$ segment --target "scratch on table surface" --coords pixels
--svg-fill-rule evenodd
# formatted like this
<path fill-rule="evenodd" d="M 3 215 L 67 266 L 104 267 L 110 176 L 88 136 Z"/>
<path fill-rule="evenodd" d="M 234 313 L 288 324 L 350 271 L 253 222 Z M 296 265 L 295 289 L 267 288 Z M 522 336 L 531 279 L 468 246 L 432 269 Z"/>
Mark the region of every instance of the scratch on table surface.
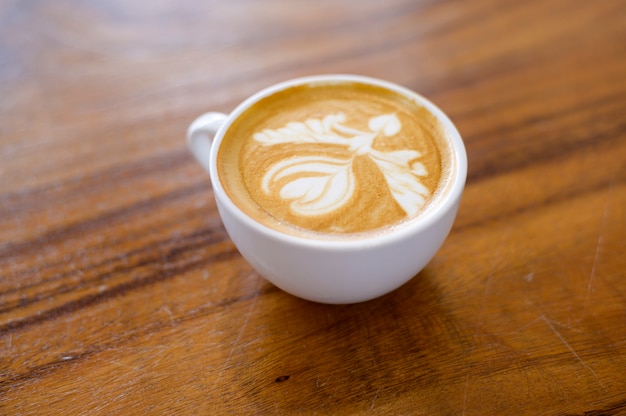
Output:
<path fill-rule="evenodd" d="M 484 308 L 491 285 L 492 279 L 495 273 L 496 268 L 501 256 L 502 248 L 504 246 L 505 238 L 509 233 L 511 229 L 510 224 L 502 233 L 492 261 L 491 268 L 486 280 L 480 307 L 481 311 Z M 482 324 L 482 317 L 481 320 L 476 327 L 476 330 L 474 335 L 478 335 L 479 329 Z"/>
<path fill-rule="evenodd" d="M 525 324 L 524 324 L 517 328 L 509 331 L 500 331 L 490 332 L 487 334 L 476 334 L 477 337 L 487 336 L 491 337 L 492 336 L 504 336 L 517 334 L 523 331 L 524 330 L 542 319 L 541 317 L 537 317 Z"/>
<path fill-rule="evenodd" d="M 171 343 L 170 345 L 147 346 L 137 347 L 128 347 L 116 348 L 115 350 L 119 352 L 127 352 L 122 356 L 131 356 L 137 353 L 152 353 L 149 361 L 152 377 L 160 374 L 154 371 L 153 371 L 161 361 L 163 356 L 167 354 L 171 347 Z M 142 373 L 146 371 L 146 365 L 142 365 L 140 364 L 134 365 L 111 358 L 100 358 L 99 360 L 106 363 L 115 365 L 123 370 L 131 370 L 137 373 Z"/>
<path fill-rule="evenodd" d="M 168 306 L 164 305 L 161 308 L 162 311 L 166 312 L 169 316 L 171 322 L 173 323 L 175 320 L 174 314 L 172 312 Z"/>
<path fill-rule="evenodd" d="M 104 361 L 108 363 L 117 365 L 118 366 L 123 368 L 130 369 L 137 372 L 140 371 L 140 367 L 127 364 L 121 362 L 113 359 L 104 359 L 101 361 Z"/>
<path fill-rule="evenodd" d="M 248 324 L 250 318 L 255 308 L 258 299 L 258 295 L 260 289 L 261 283 L 262 285 L 260 278 L 254 291 L 257 296 L 254 296 L 253 301 L 247 311 L 245 315 L 244 319 L 237 336 L 230 350 L 222 368 L 215 380 L 215 384 L 220 380 L 222 375 L 228 366 L 231 360 L 233 355 L 236 348 L 239 344 L 246 328 Z"/>
<path fill-rule="evenodd" d="M 615 180 L 615 176 L 614 174 L 608 186 L 606 202 L 605 203 L 598 239 L 596 244 L 594 257 L 590 274 L 588 281 L 587 290 L 583 306 L 583 317 L 586 316 L 587 309 L 591 292 L 593 291 L 593 282 L 596 272 L 600 250 L 603 242 L 609 208 Z"/>
<path fill-rule="evenodd" d="M 604 385 L 595 371 L 590 366 L 585 363 L 573 348 L 554 326 L 550 320 L 545 317 L 545 315 L 541 315 L 540 317 L 548 326 L 552 331 L 574 356 L 581 364 L 584 367 L 593 375 L 603 389 L 606 389 Z"/>
<path fill-rule="evenodd" d="M 326 384 L 330 379 L 331 378 L 326 378 L 324 382 L 322 383 L 321 384 L 318 376 L 316 379 L 316 386 L 317 388 L 321 388 L 325 386 Z"/>
<path fill-rule="evenodd" d="M 487 278 L 483 295 L 482 303 L 484 304 L 489 291 L 491 285 L 491 281 L 495 272 L 497 265 L 501 257 L 502 247 L 504 246 L 505 238 L 509 233 L 511 229 L 511 226 L 508 226 L 502 233 L 494 256 L 492 261 L 491 268 L 490 272 Z"/>
<path fill-rule="evenodd" d="M 96 386 L 96 385 L 100 383 L 84 383 L 88 385 L 89 385 L 92 398 L 92 404 L 91 402 L 92 407 L 91 411 L 101 411 L 101 405 L 100 405 L 102 397 Z"/>
<path fill-rule="evenodd" d="M 370 407 L 370 411 L 373 410 L 378 397 L 379 397 L 380 389 L 380 387 L 376 392 L 376 393 L 372 401 L 372 403 Z"/>
<path fill-rule="evenodd" d="M 467 394 L 469 382 L 469 375 L 470 377 L 469 371 L 466 376 L 465 384 L 464 389 L 463 401 L 462 410 L 462 415 L 464 416 L 465 414 L 467 398 Z"/>

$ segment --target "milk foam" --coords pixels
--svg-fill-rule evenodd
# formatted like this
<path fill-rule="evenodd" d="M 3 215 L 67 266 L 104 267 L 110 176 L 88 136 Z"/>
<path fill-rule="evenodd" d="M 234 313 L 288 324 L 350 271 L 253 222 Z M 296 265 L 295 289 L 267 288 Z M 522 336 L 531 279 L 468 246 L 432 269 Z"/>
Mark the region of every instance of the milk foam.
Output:
<path fill-rule="evenodd" d="M 289 182 L 280 189 L 279 196 L 283 199 L 291 202 L 291 209 L 301 215 L 311 216 L 327 214 L 340 208 L 349 201 L 355 191 L 354 178 L 349 161 L 339 159 L 325 158 L 317 156 L 305 156 L 286 159 L 273 165 L 263 178 L 262 183 L 263 190 L 268 194 L 272 193 L 272 184 L 288 177 Z"/>
<path fill-rule="evenodd" d="M 441 125 L 427 109 L 402 95 L 379 87 L 349 82 L 329 85 L 305 85 L 288 88 L 263 99 L 246 110 L 227 130 L 218 153 L 218 174 L 230 198 L 245 212 L 259 222 L 284 232 L 316 238 L 352 237 L 383 230 L 415 217 L 432 205 L 445 185 L 450 169 L 450 148 Z"/>
<path fill-rule="evenodd" d="M 347 125 L 345 113 L 329 114 L 321 120 L 315 119 L 308 119 L 303 122 L 293 120 L 277 130 L 266 129 L 253 135 L 255 140 L 265 146 L 271 146 L 288 143 L 292 144 L 315 143 L 347 147 L 349 151 L 348 157 L 344 159 L 332 158 L 324 155 L 291 157 L 280 161 L 271 166 L 262 179 L 262 187 L 267 194 L 271 194 L 273 190 L 271 185 L 285 178 L 289 178 L 288 182 L 281 187 L 277 195 L 290 202 L 291 209 L 299 215 L 316 216 L 329 213 L 340 208 L 348 202 L 353 194 L 355 180 L 352 164 L 355 155 L 366 155 L 377 165 L 384 177 L 391 193 L 407 215 L 412 215 L 421 209 L 431 192 L 420 182 L 420 178 L 429 175 L 424 165 L 415 161 L 421 156 L 417 150 L 404 149 L 388 152 L 376 150 L 371 146 L 378 136 L 391 137 L 401 132 L 402 125 L 396 114 L 384 114 L 373 117 L 368 120 L 369 131 L 362 131 Z"/>

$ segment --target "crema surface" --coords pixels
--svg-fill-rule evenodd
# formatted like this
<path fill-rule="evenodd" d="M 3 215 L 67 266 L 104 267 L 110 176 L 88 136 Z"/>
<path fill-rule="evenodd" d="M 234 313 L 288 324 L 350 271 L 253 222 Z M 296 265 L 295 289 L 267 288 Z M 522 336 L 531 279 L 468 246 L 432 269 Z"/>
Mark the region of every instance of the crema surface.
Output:
<path fill-rule="evenodd" d="M 357 237 L 382 232 L 415 217 L 435 203 L 444 188 L 451 169 L 450 146 L 438 121 L 428 110 L 401 94 L 379 87 L 358 83 L 343 83 L 297 86 L 283 90 L 261 100 L 245 111 L 229 128 L 218 151 L 218 175 L 230 198 L 246 213 L 261 223 L 284 232 L 313 238 L 328 237 Z"/>

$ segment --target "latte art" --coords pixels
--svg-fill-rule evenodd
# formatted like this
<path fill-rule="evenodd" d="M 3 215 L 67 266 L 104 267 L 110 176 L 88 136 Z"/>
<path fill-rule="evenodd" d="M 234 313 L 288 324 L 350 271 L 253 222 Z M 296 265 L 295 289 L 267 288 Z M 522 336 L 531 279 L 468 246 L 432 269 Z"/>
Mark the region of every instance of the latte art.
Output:
<path fill-rule="evenodd" d="M 260 100 L 241 114 L 228 129 L 218 150 L 217 165 L 219 177 L 229 197 L 246 213 L 259 222 L 283 232 L 314 238 L 354 238 L 371 233 L 379 233 L 415 217 L 435 203 L 445 187 L 451 170 L 450 148 L 443 129 L 435 117 L 425 108 L 403 95 L 383 88 L 354 82 L 332 84 L 307 85 L 288 88 Z"/>
<path fill-rule="evenodd" d="M 401 123 L 395 114 L 386 114 L 371 118 L 368 123 L 369 131 L 361 131 L 343 124 L 346 118 L 343 113 L 325 116 L 322 120 L 309 119 L 304 122 L 291 122 L 277 130 L 265 130 L 252 136 L 266 147 L 286 143 L 300 144 L 307 143 L 322 143 L 346 147 L 351 154 L 345 159 L 332 158 L 324 155 L 297 156 L 275 163 L 263 177 L 262 184 L 263 191 L 269 195 L 273 194 L 275 185 L 285 179 L 289 181 L 279 189 L 278 196 L 291 202 L 290 207 L 297 214 L 308 216 L 327 214 L 340 208 L 348 202 L 353 195 L 356 181 L 352 167 L 355 155 L 366 155 L 377 165 L 383 175 L 393 197 L 407 215 L 415 214 L 423 205 L 430 192 L 420 181 L 419 177 L 428 174 L 423 164 L 416 160 L 421 156 L 418 151 L 409 149 L 385 152 L 372 148 L 373 141 L 380 135 L 391 137 L 402 130 Z"/>

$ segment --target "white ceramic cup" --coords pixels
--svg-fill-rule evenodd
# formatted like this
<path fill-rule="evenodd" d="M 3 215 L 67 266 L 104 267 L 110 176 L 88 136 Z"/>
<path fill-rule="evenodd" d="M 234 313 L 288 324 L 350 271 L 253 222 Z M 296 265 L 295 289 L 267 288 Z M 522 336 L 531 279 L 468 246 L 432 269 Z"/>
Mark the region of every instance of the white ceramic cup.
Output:
<path fill-rule="evenodd" d="M 371 78 L 351 75 L 322 75 L 291 80 L 266 88 L 247 99 L 228 115 L 220 113 L 207 113 L 197 118 L 188 128 L 187 139 L 191 152 L 209 174 L 220 215 L 230 237 L 244 258 L 265 278 L 288 293 L 312 301 L 335 304 L 355 303 L 379 297 L 401 286 L 422 270 L 440 248 L 449 233 L 457 213 L 467 174 L 467 159 L 464 144 L 457 130 L 445 114 L 432 103 L 416 93 L 395 84 Z M 341 80 L 380 86 L 411 98 L 434 114 L 447 131 L 451 143 L 453 176 L 442 198 L 430 209 L 391 231 L 378 235 L 359 239 L 331 240 L 313 239 L 286 234 L 259 223 L 246 214 L 228 197 L 218 175 L 216 159 L 224 136 L 233 122 L 247 109 L 261 99 L 284 89 L 297 85 Z"/>

